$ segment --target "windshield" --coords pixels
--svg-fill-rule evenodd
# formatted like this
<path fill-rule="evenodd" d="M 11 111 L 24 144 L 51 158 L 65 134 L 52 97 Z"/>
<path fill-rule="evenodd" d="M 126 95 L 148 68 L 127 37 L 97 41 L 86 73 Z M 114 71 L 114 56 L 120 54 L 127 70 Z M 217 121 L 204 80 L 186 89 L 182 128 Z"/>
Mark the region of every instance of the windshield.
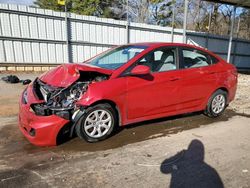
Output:
<path fill-rule="evenodd" d="M 92 59 L 87 62 L 86 63 L 103 68 L 108 69 L 112 69 L 112 70 L 116 69 L 120 67 L 126 63 L 131 59 L 136 56 L 148 47 L 146 46 L 131 45 L 129 46 L 122 46 L 114 49 Z"/>

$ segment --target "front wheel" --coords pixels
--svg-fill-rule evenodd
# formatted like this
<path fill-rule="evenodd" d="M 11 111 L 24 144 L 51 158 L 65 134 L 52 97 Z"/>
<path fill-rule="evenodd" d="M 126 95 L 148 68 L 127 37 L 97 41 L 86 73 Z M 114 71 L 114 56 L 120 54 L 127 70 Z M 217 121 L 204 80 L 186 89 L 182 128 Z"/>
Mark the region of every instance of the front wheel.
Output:
<path fill-rule="evenodd" d="M 226 92 L 222 90 L 217 90 L 210 98 L 205 111 L 205 114 L 210 117 L 217 117 L 221 115 L 224 111 L 227 106 L 227 92 Z"/>
<path fill-rule="evenodd" d="M 94 106 L 87 109 L 85 114 L 83 115 L 78 124 L 76 127 L 76 133 L 80 138 L 84 139 L 89 142 L 95 142 L 100 141 L 105 139 L 113 132 L 117 118 L 116 114 L 113 108 L 108 104 L 99 104 Z"/>

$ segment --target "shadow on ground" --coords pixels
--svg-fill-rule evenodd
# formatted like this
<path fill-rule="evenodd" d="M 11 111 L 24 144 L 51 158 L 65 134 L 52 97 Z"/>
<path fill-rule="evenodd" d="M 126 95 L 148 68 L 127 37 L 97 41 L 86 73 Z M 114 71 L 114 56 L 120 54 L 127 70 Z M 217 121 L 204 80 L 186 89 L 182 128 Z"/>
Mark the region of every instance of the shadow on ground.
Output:
<path fill-rule="evenodd" d="M 247 69 L 243 70 L 238 70 L 238 73 L 248 75 L 250 75 L 250 69 L 246 70 Z"/>
<path fill-rule="evenodd" d="M 201 188 L 224 188 L 223 183 L 219 175 L 216 170 L 204 161 L 205 149 L 203 143 L 199 140 L 192 140 L 189 145 L 187 150 L 183 150 L 177 153 L 176 155 L 164 160 L 161 165 L 160 171 L 165 174 L 171 174 L 170 188 L 180 188 L 184 187 Z"/>
<path fill-rule="evenodd" d="M 75 138 L 59 146 L 58 145 L 58 149 L 80 151 L 94 151 L 111 149 L 123 146 L 129 144 L 138 142 L 146 140 L 163 136 L 170 136 L 171 134 L 175 134 L 182 131 L 187 130 L 194 128 L 200 127 L 202 125 L 207 125 L 216 122 L 220 122 L 227 121 L 234 116 L 250 117 L 250 115 L 245 114 L 241 113 L 237 113 L 230 109 L 227 109 L 222 116 L 214 119 L 205 116 L 200 112 L 181 115 L 166 118 L 162 118 L 138 123 L 126 126 L 127 127 L 122 128 L 115 134 L 111 137 L 106 140 L 96 143 L 88 143 L 78 138 Z"/>

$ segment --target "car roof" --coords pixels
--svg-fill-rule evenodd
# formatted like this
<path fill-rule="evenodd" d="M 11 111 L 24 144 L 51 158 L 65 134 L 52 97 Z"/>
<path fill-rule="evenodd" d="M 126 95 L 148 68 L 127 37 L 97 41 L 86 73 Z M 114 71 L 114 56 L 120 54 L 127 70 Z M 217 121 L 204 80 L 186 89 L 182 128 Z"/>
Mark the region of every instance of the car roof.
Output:
<path fill-rule="evenodd" d="M 221 58 L 219 56 L 212 52 L 207 49 L 200 46 L 195 45 L 191 44 L 179 43 L 163 42 L 143 42 L 139 43 L 129 43 L 128 45 L 146 46 L 148 47 L 155 48 L 167 46 L 184 47 L 191 48 L 195 48 L 195 49 L 203 51 L 221 60 Z"/>
<path fill-rule="evenodd" d="M 204 49 L 204 48 L 190 44 L 179 43 L 163 42 L 142 42 L 140 43 L 130 43 L 127 45 L 131 45 L 146 46 L 151 47 L 166 46 L 177 46 L 192 47 L 200 48 Z"/>

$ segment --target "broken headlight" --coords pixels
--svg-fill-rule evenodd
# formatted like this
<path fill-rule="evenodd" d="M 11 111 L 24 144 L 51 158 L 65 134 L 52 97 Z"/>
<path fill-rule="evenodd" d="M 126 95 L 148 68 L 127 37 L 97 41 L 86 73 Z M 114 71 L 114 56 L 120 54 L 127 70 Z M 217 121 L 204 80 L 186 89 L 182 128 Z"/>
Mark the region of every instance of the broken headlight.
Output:
<path fill-rule="evenodd" d="M 47 106 L 54 108 L 58 108 L 69 109 L 74 107 L 74 103 L 81 98 L 82 95 L 86 90 L 89 83 L 87 82 L 78 82 L 68 88 L 65 88 L 61 90 L 53 95 L 48 95 L 47 99 Z"/>
<path fill-rule="evenodd" d="M 71 86 L 67 88 L 54 88 L 54 90 L 48 91 L 47 92 L 49 86 L 45 86 L 41 85 L 40 90 L 45 93 L 44 89 L 47 93 L 42 95 L 47 96 L 42 98 L 45 102 L 36 104 L 32 104 L 31 107 L 36 114 L 37 115 L 47 116 L 52 114 L 56 114 L 60 116 L 65 116 L 64 112 L 63 111 L 67 112 L 66 116 L 69 117 L 69 111 L 73 110 L 75 106 L 75 102 L 80 99 L 83 94 L 87 89 L 89 82 L 77 82 Z"/>

